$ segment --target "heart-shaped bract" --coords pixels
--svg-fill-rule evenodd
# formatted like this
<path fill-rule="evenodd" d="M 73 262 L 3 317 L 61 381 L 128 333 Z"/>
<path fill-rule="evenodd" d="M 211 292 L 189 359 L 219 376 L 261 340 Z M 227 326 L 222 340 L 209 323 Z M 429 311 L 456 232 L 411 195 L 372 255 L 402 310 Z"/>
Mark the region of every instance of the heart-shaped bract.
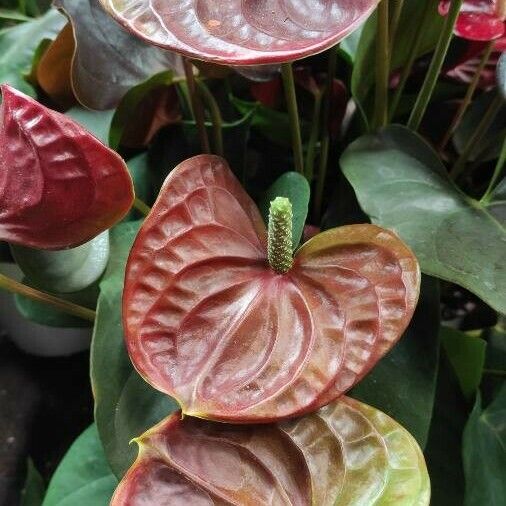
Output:
<path fill-rule="evenodd" d="M 329 402 L 353 386 L 399 338 L 412 316 L 418 297 L 420 277 L 418 263 L 409 249 L 391 232 L 373 225 L 355 225 L 329 230 L 314 237 L 296 252 L 293 267 L 285 274 L 277 274 L 267 263 L 266 229 L 258 210 L 221 157 L 201 155 L 182 162 L 168 177 L 152 210 L 138 234 L 127 264 L 123 305 L 123 316 L 127 347 L 135 367 L 150 384 L 178 400 L 185 414 L 236 423 L 266 422 L 307 412 Z"/>
<path fill-rule="evenodd" d="M 148 42 L 186 55 L 192 58 L 234 65 L 249 65 L 288 62 L 320 52 L 336 44 L 360 25 L 376 6 L 380 0 L 159 0 L 100 0 L 104 7 L 126 28 Z"/>
<path fill-rule="evenodd" d="M 422 452 L 411 435 L 395 421 L 376 409 L 348 398 L 343 398 L 313 414 L 284 424 L 261 426 L 242 426 L 212 423 L 189 418 L 180 419 L 180 414 L 173 415 L 137 439 L 140 449 L 138 459 L 123 479 L 115 493 L 110 506 L 158 506 L 163 504 L 201 506 L 233 505 L 252 506 L 357 506 L 378 504 L 396 506 L 424 506 L 430 503 L 430 483 Z"/>
<path fill-rule="evenodd" d="M 127 168 L 120 156 L 108 148 L 71 119 L 57 112 L 50 110 L 18 91 L 6 85 L 1 85 L 3 100 L 0 113 L 0 240 L 40 249 L 63 249 L 78 246 L 90 240 L 119 221 L 131 208 L 134 197 L 132 181 Z"/>
<path fill-rule="evenodd" d="M 482 41 L 488 41 L 497 39 L 503 36 L 505 32 L 505 28 L 506 6 L 503 6 L 505 0 L 464 0 L 453 32 L 458 36 L 467 40 Z M 451 0 L 442 0 L 439 5 L 439 10 L 440 14 L 446 16 L 449 11 Z"/>

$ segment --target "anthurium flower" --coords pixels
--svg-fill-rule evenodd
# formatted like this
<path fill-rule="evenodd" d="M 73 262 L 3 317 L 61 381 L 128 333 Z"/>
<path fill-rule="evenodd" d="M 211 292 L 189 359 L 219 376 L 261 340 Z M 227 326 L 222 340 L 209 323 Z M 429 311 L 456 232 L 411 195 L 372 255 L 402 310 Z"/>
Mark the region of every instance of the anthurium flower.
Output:
<path fill-rule="evenodd" d="M 428 506 L 430 498 L 430 483 L 422 452 L 410 434 L 396 422 L 376 409 L 351 399 L 345 397 L 313 414 L 287 423 L 263 426 L 241 426 L 206 422 L 190 418 L 181 419 L 179 414 L 173 415 L 137 439 L 139 456 L 116 490 L 110 506 L 148 506 L 173 505 L 209 506 L 218 505 L 269 506 L 273 505 L 296 506 L 356 506 L 377 504 L 396 506 Z"/>
<path fill-rule="evenodd" d="M 281 63 L 298 59 L 320 52 L 336 44 L 360 25 L 378 4 L 380 0 L 279 0 L 259 1 L 226 0 L 166 0 L 159 2 L 144 0 L 99 0 L 109 13 L 126 28 L 149 43 L 187 55 L 192 58 L 234 65 L 247 65 Z"/>
<path fill-rule="evenodd" d="M 29 97 L 5 84 L 1 88 L 3 100 L 0 112 L 0 240 L 40 249 L 64 249 L 77 246 L 90 240 L 122 219 L 132 206 L 134 197 L 132 181 L 127 168 L 120 156 L 105 146 L 97 139 L 68 117 L 48 109 Z"/>
<path fill-rule="evenodd" d="M 292 254 L 291 204 L 287 199 L 279 198 L 272 201 L 268 231 L 258 210 L 221 157 L 201 155 L 182 162 L 168 177 L 152 210 L 140 230 L 127 263 L 123 304 L 123 316 L 127 347 L 135 367 L 150 384 L 178 400 L 185 414 L 235 423 L 270 421 L 312 411 L 336 398 L 355 384 L 397 341 L 412 316 L 419 292 L 420 274 L 418 264 L 412 253 L 393 232 L 368 224 L 341 227 L 318 234 Z"/>
<path fill-rule="evenodd" d="M 454 31 L 456 35 L 465 39 L 477 41 L 488 41 L 500 38 L 505 32 L 506 4 L 506 0 L 464 0 Z M 446 16 L 449 11 L 451 0 L 442 0 L 439 5 L 439 13 Z"/>

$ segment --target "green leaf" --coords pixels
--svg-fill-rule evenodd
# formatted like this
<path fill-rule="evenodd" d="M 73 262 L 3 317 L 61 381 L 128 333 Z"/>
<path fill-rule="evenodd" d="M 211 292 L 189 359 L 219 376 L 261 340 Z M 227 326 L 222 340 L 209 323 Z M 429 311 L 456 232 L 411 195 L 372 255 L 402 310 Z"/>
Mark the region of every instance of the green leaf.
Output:
<path fill-rule="evenodd" d="M 461 285 L 474 293 L 499 312 L 506 312 L 506 265 L 504 261 L 506 202 L 506 185 L 500 185 L 487 204 L 478 202 L 465 195 L 449 180 L 445 168 L 435 153 L 420 137 L 403 127 L 393 126 L 385 129 L 380 134 L 364 136 L 349 146 L 341 158 L 341 165 L 344 173 L 354 188 L 361 207 L 371 218 L 373 222 L 394 230 L 414 251 L 424 272 Z"/>
<path fill-rule="evenodd" d="M 98 111 L 94 111 L 80 107 L 74 107 L 65 113 L 82 126 L 105 144 L 107 145 L 110 127 L 111 127 L 111 122 L 114 114 L 114 110 Z"/>
<path fill-rule="evenodd" d="M 81 434 L 72 445 L 56 470 L 50 482 L 43 506 L 108 506 L 118 482 L 107 463 L 98 435 L 96 426 L 92 425 Z"/>
<path fill-rule="evenodd" d="M 480 384 L 484 368 L 487 343 L 482 338 L 471 336 L 458 330 L 445 327 L 441 327 L 441 336 L 442 344 L 451 365 L 459 381 L 464 396 L 469 399 L 473 398 Z"/>
<path fill-rule="evenodd" d="M 108 460 L 116 476 L 121 477 L 131 465 L 136 456 L 136 448 L 129 445 L 130 441 L 177 409 L 177 404 L 169 397 L 148 386 L 133 368 L 125 348 L 121 318 L 121 304 L 124 272 L 126 261 L 135 237 L 140 226 L 140 222 L 127 222 L 119 225 L 111 230 L 111 260 L 102 280 L 91 352 L 91 376 L 95 400 L 95 418 L 100 436 Z"/>
<path fill-rule="evenodd" d="M 504 384 L 495 399 L 486 409 L 482 408 L 481 395 L 477 396 L 475 405 L 464 431 L 463 446 L 463 455 L 466 484 L 464 506 L 503 506 L 506 496 L 506 384 Z"/>
<path fill-rule="evenodd" d="M 31 21 L 32 18 L 29 17 L 15 10 L 4 8 L 0 8 L 0 19 L 6 20 L 17 21 Z"/>
<path fill-rule="evenodd" d="M 51 10 L 43 16 L 0 31 L 0 83 L 6 83 L 31 96 L 35 96 L 34 88 L 24 80 L 23 75 L 30 70 L 32 60 L 35 52 L 39 44 L 43 39 L 54 37 L 65 24 L 65 18 L 55 10 Z"/>
<path fill-rule="evenodd" d="M 374 403 L 376 407 L 395 419 L 409 431 L 423 448 L 427 441 L 435 396 L 439 349 L 438 331 L 439 327 L 439 283 L 434 278 L 424 277 L 422 281 L 421 296 L 414 316 L 408 328 L 398 343 L 352 391 L 353 397 L 367 403 Z"/>
<path fill-rule="evenodd" d="M 498 88 L 500 92 L 506 100 L 506 54 L 504 51 L 500 57 L 496 68 Z"/>
<path fill-rule="evenodd" d="M 90 241 L 78 247 L 65 250 L 53 251 L 40 250 L 12 244 L 11 249 L 14 259 L 23 272 L 33 284 L 46 291 L 62 293 L 72 293 L 81 291 L 90 286 L 98 280 L 105 270 L 109 257 L 109 232 L 105 231 Z"/>
<path fill-rule="evenodd" d="M 267 226 L 269 217 L 270 202 L 277 197 L 285 197 L 289 199 L 292 205 L 293 211 L 293 220 L 292 233 L 293 251 L 297 248 L 300 243 L 306 221 L 310 196 L 310 188 L 307 179 L 299 173 L 293 172 L 287 172 L 278 178 L 264 194 L 260 200 L 259 208 Z"/>
<path fill-rule="evenodd" d="M 28 459 L 27 466 L 27 474 L 24 486 L 21 495 L 20 506 L 41 506 L 44 498 L 45 488 L 44 480 L 34 465 L 32 459 Z"/>
<path fill-rule="evenodd" d="M 113 149 L 117 149 L 120 143 L 128 122 L 134 114 L 136 109 L 144 98 L 151 92 L 157 88 L 172 85 L 174 73 L 170 70 L 154 75 L 154 76 L 132 88 L 126 93 L 117 107 L 112 119 L 109 135 L 109 146 Z"/>
<path fill-rule="evenodd" d="M 127 163 L 128 168 L 134 184 L 135 196 L 144 202 L 149 202 L 151 195 L 151 176 L 149 172 L 149 158 L 147 153 L 141 153 L 141 154 L 129 160 Z M 139 212 L 133 208 L 122 221 L 132 221 L 139 218 Z"/>

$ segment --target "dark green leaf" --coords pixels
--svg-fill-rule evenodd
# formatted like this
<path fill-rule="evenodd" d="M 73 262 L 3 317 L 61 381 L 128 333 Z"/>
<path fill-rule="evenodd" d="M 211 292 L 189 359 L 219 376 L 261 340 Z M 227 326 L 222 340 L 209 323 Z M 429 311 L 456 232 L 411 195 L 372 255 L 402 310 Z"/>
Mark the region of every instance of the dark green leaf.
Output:
<path fill-rule="evenodd" d="M 487 343 L 481 338 L 472 336 L 458 330 L 442 326 L 441 333 L 442 344 L 451 365 L 459 381 L 464 396 L 469 399 L 473 398 L 480 384 L 484 368 Z"/>
<path fill-rule="evenodd" d="M 65 23 L 65 18 L 55 10 L 52 10 L 40 18 L 34 19 L 0 31 L 0 83 L 6 83 L 27 94 L 33 96 L 35 95 L 34 89 L 24 80 L 23 75 L 30 70 L 32 60 L 35 52 L 40 42 L 46 38 L 51 38 L 55 36 Z"/>
<path fill-rule="evenodd" d="M 20 506 L 41 506 L 44 498 L 45 490 L 45 486 L 43 478 L 35 467 L 32 460 L 28 458 L 27 469 L 27 474 L 24 486 L 21 495 L 21 499 Z"/>
<path fill-rule="evenodd" d="M 506 385 L 504 383 L 497 396 L 486 409 L 482 408 L 481 395 L 477 396 L 475 405 L 464 431 L 463 446 L 463 457 L 466 482 L 464 506 L 503 506 L 506 497 Z"/>
<path fill-rule="evenodd" d="M 111 230 L 111 260 L 100 285 L 101 291 L 99 300 L 91 353 L 91 376 L 95 398 L 95 420 L 109 462 L 115 474 L 120 478 L 136 458 L 136 448 L 129 445 L 130 441 L 178 408 L 177 404 L 169 397 L 158 392 L 148 385 L 144 381 L 133 368 L 124 345 L 121 317 L 121 304 L 125 264 L 132 244 L 140 226 L 140 222 L 128 222 L 120 225 Z"/>
<path fill-rule="evenodd" d="M 262 197 L 259 203 L 259 208 L 266 224 L 268 224 L 270 204 L 276 197 L 285 197 L 289 199 L 292 205 L 293 211 L 293 222 L 292 231 L 293 251 L 297 248 L 301 240 L 307 216 L 310 196 L 310 187 L 305 177 L 298 173 L 294 172 L 287 172 L 278 178 Z"/>
<path fill-rule="evenodd" d="M 403 127 L 391 126 L 379 134 L 364 136 L 349 146 L 341 159 L 341 165 L 346 176 L 354 188 L 362 208 L 375 223 L 395 230 L 414 251 L 424 272 L 461 285 L 479 296 L 497 311 L 506 312 L 506 266 L 504 260 L 506 201 L 502 196 L 501 186 L 493 195 L 491 201 L 485 204 L 474 200 L 462 193 L 448 178 L 445 168 L 433 150 L 417 135 Z"/>
<path fill-rule="evenodd" d="M 127 165 L 134 184 L 135 196 L 144 202 L 149 202 L 151 195 L 151 176 L 149 172 L 149 161 L 147 153 L 143 153 L 128 161 Z M 132 221 L 139 217 L 139 212 L 134 209 L 132 209 L 122 221 Z"/>
<path fill-rule="evenodd" d="M 75 107 L 66 112 L 65 114 L 73 119 L 105 144 L 107 145 L 111 122 L 114 114 L 114 110 L 102 111 L 94 111 L 80 107 Z"/>
<path fill-rule="evenodd" d="M 43 506 L 108 506 L 118 482 L 112 473 L 105 457 L 98 435 L 96 426 L 92 425 L 77 438 L 59 465 L 50 482 Z"/>
<path fill-rule="evenodd" d="M 78 247 L 65 250 L 53 251 L 40 250 L 12 244 L 11 249 L 15 261 L 32 283 L 40 288 L 50 292 L 71 293 L 81 291 L 95 283 L 102 275 L 106 267 L 109 257 L 109 232 L 105 231 L 90 241 Z"/>
<path fill-rule="evenodd" d="M 398 343 L 353 390 L 352 396 L 364 402 L 370 403 L 398 421 L 415 437 L 422 448 L 426 445 L 430 426 L 435 395 L 439 347 L 438 331 L 439 327 L 439 284 L 434 278 L 423 277 L 421 296 L 414 316 L 407 330 Z"/>

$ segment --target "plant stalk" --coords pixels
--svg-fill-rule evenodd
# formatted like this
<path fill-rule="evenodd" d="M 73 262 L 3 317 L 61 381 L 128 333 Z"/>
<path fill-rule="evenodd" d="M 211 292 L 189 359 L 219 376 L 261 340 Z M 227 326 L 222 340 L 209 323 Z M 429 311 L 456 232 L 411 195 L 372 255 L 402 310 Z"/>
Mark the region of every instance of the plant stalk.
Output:
<path fill-rule="evenodd" d="M 205 124 L 205 118 L 203 106 L 198 92 L 192 64 L 185 56 L 183 60 L 184 67 L 193 115 L 197 128 L 200 140 L 202 152 L 207 154 L 211 153 L 209 141 Z"/>
<path fill-rule="evenodd" d="M 487 45 L 480 61 L 480 63 L 472 80 L 469 84 L 466 94 L 457 111 L 450 126 L 442 140 L 439 146 L 439 152 L 443 151 L 451 138 L 457 129 L 464 115 L 472 101 L 475 92 L 480 80 L 481 74 L 489 59 L 494 47 L 494 41 L 490 41 Z"/>
<path fill-rule="evenodd" d="M 284 63 L 281 67 L 287 106 L 289 116 L 292 139 L 292 145 L 294 160 L 295 170 L 301 174 L 304 174 L 304 165 L 302 141 L 299 118 L 297 101 L 292 64 L 290 63 Z"/>
<path fill-rule="evenodd" d="M 421 22 L 417 27 L 409 52 L 408 60 L 402 69 L 400 80 L 391 102 L 390 108 L 389 121 L 392 121 L 399 104 L 401 98 L 417 57 L 423 39 L 424 31 L 426 25 L 433 13 L 432 10 L 433 5 L 427 1 L 425 7 L 425 11 Z"/>
<path fill-rule="evenodd" d="M 447 16 L 434 54 L 425 79 L 408 122 L 407 126 L 416 132 L 419 128 L 434 90 L 452 39 L 454 26 L 458 17 L 463 0 L 453 0 L 451 4 L 449 12 Z"/>
<path fill-rule="evenodd" d="M 468 159 L 485 134 L 489 129 L 500 109 L 503 102 L 502 96 L 498 93 L 491 103 L 470 139 L 469 139 L 460 156 L 450 172 L 450 176 L 454 181 L 461 176 L 466 166 Z"/>
<path fill-rule="evenodd" d="M 373 124 L 375 129 L 379 129 L 387 125 L 388 117 L 388 96 L 390 68 L 389 31 L 389 0 L 381 0 L 378 9 L 378 35 L 376 43 L 376 66 L 375 111 Z"/>
<path fill-rule="evenodd" d="M 316 223 L 320 223 L 323 199 L 324 186 L 326 178 L 329 154 L 330 146 L 330 130 L 329 126 L 331 107 L 332 88 L 337 68 L 337 48 L 335 46 L 329 50 L 327 74 L 327 79 L 324 91 L 324 96 L 323 109 L 321 149 L 315 195 L 313 206 L 313 217 Z"/>
<path fill-rule="evenodd" d="M 495 167 L 493 175 L 485 193 L 481 199 L 480 202 L 485 204 L 488 203 L 490 196 L 494 189 L 496 183 L 503 171 L 506 161 L 506 136 L 503 142 L 501 151 L 500 156 Z"/>
<path fill-rule="evenodd" d="M 96 313 L 92 310 L 64 300 L 52 295 L 33 288 L 16 281 L 0 273 L 0 289 L 19 294 L 36 301 L 44 303 L 53 307 L 56 309 L 76 317 L 93 322 L 95 321 Z"/>
<path fill-rule="evenodd" d="M 150 213 L 151 209 L 151 208 L 140 199 L 136 197 L 133 203 L 133 207 L 139 211 L 139 212 L 145 216 L 146 216 Z"/>
<path fill-rule="evenodd" d="M 221 112 L 217 103 L 213 95 L 204 82 L 200 80 L 196 80 L 197 85 L 207 106 L 207 108 L 210 114 L 213 127 L 214 153 L 222 157 L 224 156 L 223 135 L 223 122 Z"/>
<path fill-rule="evenodd" d="M 402 11 L 404 4 L 404 0 L 394 0 L 395 6 L 393 10 L 392 16 L 390 24 L 390 41 L 389 48 L 390 54 L 392 54 L 393 48 Z"/>
<path fill-rule="evenodd" d="M 314 106 L 310 138 L 309 138 L 307 151 L 306 155 L 305 172 L 306 177 L 309 182 L 313 181 L 314 173 L 314 164 L 316 152 L 316 147 L 320 134 L 320 130 L 322 98 L 322 93 L 321 91 L 315 94 Z"/>

